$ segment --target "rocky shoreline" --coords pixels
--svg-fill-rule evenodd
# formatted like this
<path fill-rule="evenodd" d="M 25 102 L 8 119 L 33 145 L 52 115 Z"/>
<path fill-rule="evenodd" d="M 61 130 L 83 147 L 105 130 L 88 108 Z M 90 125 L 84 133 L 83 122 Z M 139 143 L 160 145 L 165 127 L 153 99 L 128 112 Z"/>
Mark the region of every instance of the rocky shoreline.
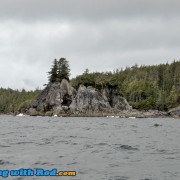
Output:
<path fill-rule="evenodd" d="M 27 107 L 26 111 L 21 113 L 32 116 L 42 116 L 75 117 L 109 117 L 132 118 L 168 118 L 166 117 L 180 118 L 180 107 L 172 109 L 167 112 L 160 111 L 156 110 L 140 111 L 134 109 L 130 106 L 125 98 L 120 96 L 115 88 L 104 88 L 99 90 L 94 88 L 90 86 L 86 87 L 82 85 L 79 86 L 78 90 L 74 89 L 71 85 L 67 80 L 63 79 L 60 83 L 54 83 L 48 84 L 45 88 L 36 99 L 34 102 Z"/>
<path fill-rule="evenodd" d="M 178 116 L 174 114 L 170 114 L 167 112 L 159 111 L 155 110 L 143 111 L 134 110 L 134 109 L 131 111 L 124 110 L 117 113 L 103 112 L 94 112 L 76 113 L 62 113 L 57 115 L 50 111 L 46 112 L 47 113 L 36 112 L 29 114 L 30 113 L 26 113 L 26 115 L 35 116 L 50 116 L 67 117 L 109 117 L 126 118 L 179 118 L 180 120 L 180 116 Z"/>
<path fill-rule="evenodd" d="M 172 114 L 169 112 L 160 111 L 156 110 L 140 111 L 134 109 L 129 111 L 127 110 L 123 110 L 117 113 L 109 112 L 97 112 L 73 113 L 64 113 L 58 114 L 58 115 L 53 113 L 52 111 L 48 111 L 45 113 L 40 112 L 36 111 L 30 113 L 28 112 L 24 113 L 20 113 L 16 112 L 16 113 L 7 114 L 7 115 L 20 116 L 24 116 L 28 115 L 29 116 L 41 116 L 58 117 L 104 117 L 121 118 L 175 118 L 180 119 L 180 116 L 176 114 Z"/>

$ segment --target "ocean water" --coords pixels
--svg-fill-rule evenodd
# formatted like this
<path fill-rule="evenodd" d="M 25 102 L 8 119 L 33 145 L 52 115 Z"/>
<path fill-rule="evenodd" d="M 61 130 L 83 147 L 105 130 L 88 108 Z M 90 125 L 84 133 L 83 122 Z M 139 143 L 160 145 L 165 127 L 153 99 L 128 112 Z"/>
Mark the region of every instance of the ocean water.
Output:
<path fill-rule="evenodd" d="M 6 179 L 15 179 L 19 180 L 26 179 L 79 180 L 180 180 L 180 120 L 176 119 L 134 119 L 112 118 L 86 118 L 40 117 L 24 117 L 0 116 L 0 170 L 17 170 L 22 168 L 26 169 L 31 168 L 31 169 L 42 168 L 46 170 L 51 170 L 55 168 L 59 171 L 76 171 L 76 177 L 38 177 L 34 176 L 30 177 L 14 177 L 10 176 Z M 159 124 L 159 126 L 154 126 L 154 124 Z"/>

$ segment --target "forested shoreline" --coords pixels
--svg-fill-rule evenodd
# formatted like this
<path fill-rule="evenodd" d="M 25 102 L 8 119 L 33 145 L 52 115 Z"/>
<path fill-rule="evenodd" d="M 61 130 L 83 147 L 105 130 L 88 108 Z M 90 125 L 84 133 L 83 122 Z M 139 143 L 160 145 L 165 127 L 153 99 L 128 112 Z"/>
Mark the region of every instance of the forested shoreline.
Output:
<path fill-rule="evenodd" d="M 27 91 L 24 89 L 20 91 L 21 90 L 15 90 L 8 88 L 9 89 L 1 88 L 0 89 L 0 114 L 8 114 L 12 113 L 23 112 L 35 98 L 39 95 L 40 91 L 40 90 L 31 91 Z"/>
<path fill-rule="evenodd" d="M 90 86 L 94 87 L 100 91 L 104 88 L 115 89 L 118 95 L 125 97 L 131 106 L 136 109 L 143 110 L 155 109 L 157 110 L 166 111 L 171 108 L 179 106 L 180 102 L 180 61 L 174 61 L 171 63 L 162 64 L 158 65 L 146 66 L 140 65 L 142 66 L 135 65 L 131 67 L 127 67 L 123 70 L 124 69 L 118 69 L 111 72 L 90 72 L 87 68 L 83 74 L 69 80 L 72 86 L 77 89 L 81 84 L 85 86 Z M 0 89 L 0 113 L 5 114 L 19 112 L 23 112 L 34 99 L 38 96 L 41 91 L 39 90 L 31 91 L 21 90 L 23 91 L 1 88 Z M 49 83 L 56 83 L 56 79 L 52 76 L 57 65 L 57 61 L 55 61 L 51 69 L 49 79 Z M 68 78 L 70 71 L 69 66 L 68 66 L 67 72 Z M 58 78 L 61 80 L 62 73 L 59 73 Z M 63 67 L 60 60 L 58 63 Z M 68 64 L 68 60 L 64 62 Z"/>
<path fill-rule="evenodd" d="M 131 67 L 126 67 L 125 71 L 122 69 L 120 70 L 118 69 L 113 72 L 96 72 L 90 73 L 87 68 L 84 73 L 71 80 L 72 85 L 77 89 L 81 83 L 86 86 L 92 86 L 98 89 L 101 89 L 106 87 L 111 88 L 117 89 L 118 94 L 126 98 L 129 103 L 133 108 L 141 110 L 158 109 L 156 110 L 166 111 L 171 108 L 178 106 L 180 103 L 180 61 L 173 61 L 172 63 L 160 64 L 161 65 L 145 66 L 141 65 L 141 66 L 136 65 Z"/>

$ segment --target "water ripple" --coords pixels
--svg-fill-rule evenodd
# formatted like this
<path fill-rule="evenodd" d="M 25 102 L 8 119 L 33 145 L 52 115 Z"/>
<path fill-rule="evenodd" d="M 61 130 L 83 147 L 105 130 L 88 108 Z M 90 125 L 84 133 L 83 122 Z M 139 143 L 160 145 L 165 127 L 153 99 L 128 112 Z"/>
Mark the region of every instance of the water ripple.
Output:
<path fill-rule="evenodd" d="M 118 144 L 114 144 L 116 150 L 140 150 L 138 148 L 127 145 Z"/>
<path fill-rule="evenodd" d="M 180 137 L 180 121 L 176 119 L 124 119 L 114 118 L 110 120 L 106 118 L 68 118 L 58 117 L 54 118 L 48 117 L 21 117 L 0 116 L 0 125 L 1 129 L 0 136 L 0 165 L 1 169 L 6 169 L 33 168 L 35 166 L 49 170 L 56 168 L 59 170 L 76 170 L 77 176 L 69 179 L 78 180 L 88 180 L 92 179 L 99 180 L 154 180 L 158 179 L 176 180 L 180 180 L 180 145 L 179 141 Z M 11 179 L 28 179 L 26 178 L 16 177 Z M 41 176 L 39 179 L 47 179 Z M 37 179 L 35 176 L 30 179 Z"/>

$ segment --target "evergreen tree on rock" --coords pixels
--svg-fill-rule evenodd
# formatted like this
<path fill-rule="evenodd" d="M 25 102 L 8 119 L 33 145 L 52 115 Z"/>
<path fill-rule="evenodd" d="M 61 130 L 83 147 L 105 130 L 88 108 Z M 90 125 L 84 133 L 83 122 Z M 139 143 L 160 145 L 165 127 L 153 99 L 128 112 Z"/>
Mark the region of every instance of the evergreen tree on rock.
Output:
<path fill-rule="evenodd" d="M 57 82 L 57 75 L 58 67 L 58 63 L 56 59 L 54 59 L 53 66 L 52 64 L 51 71 L 48 72 L 49 76 L 48 77 L 49 83 L 53 83 Z"/>
<path fill-rule="evenodd" d="M 58 62 L 58 66 L 57 75 L 58 82 L 60 82 L 64 79 L 68 80 L 69 82 L 70 70 L 68 61 L 64 58 L 60 58 Z"/>
<path fill-rule="evenodd" d="M 50 72 L 48 72 L 49 76 L 48 79 L 50 84 L 51 83 L 56 83 L 60 82 L 64 79 L 68 80 L 69 82 L 70 70 L 68 61 L 64 58 L 60 58 L 58 62 L 56 59 L 54 61 Z"/>

